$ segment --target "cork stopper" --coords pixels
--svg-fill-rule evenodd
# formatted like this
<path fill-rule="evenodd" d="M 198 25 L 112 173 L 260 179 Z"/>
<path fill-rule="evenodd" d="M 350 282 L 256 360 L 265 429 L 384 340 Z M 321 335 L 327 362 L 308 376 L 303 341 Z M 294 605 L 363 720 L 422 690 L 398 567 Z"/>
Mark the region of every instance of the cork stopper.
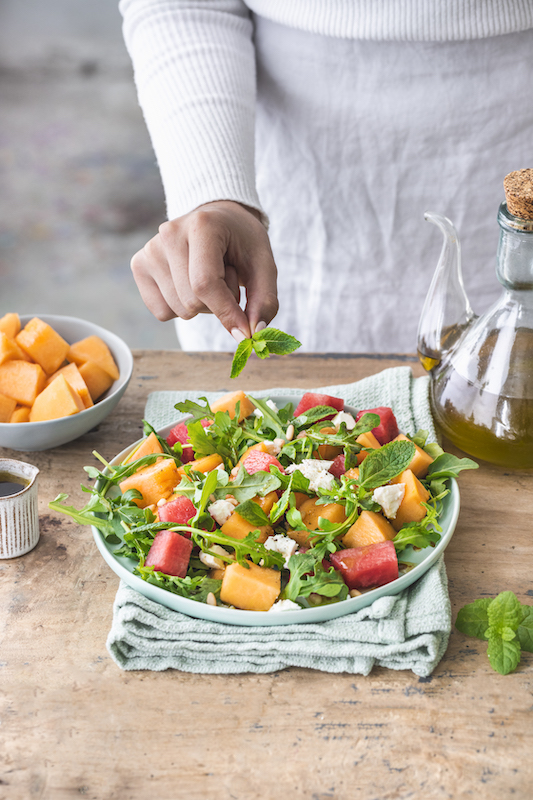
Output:
<path fill-rule="evenodd" d="M 533 220 L 533 168 L 523 169 L 509 173 L 504 180 L 504 188 L 508 209 L 511 214 L 522 219 L 529 220 Z"/>

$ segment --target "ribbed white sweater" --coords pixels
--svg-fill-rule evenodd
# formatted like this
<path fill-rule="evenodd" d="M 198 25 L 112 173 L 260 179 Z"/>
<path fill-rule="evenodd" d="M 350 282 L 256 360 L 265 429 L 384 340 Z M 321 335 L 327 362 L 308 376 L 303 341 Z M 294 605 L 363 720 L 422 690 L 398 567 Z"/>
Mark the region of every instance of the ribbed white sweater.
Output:
<path fill-rule="evenodd" d="M 368 40 L 447 41 L 484 38 L 533 28 L 533 0 L 340 0 L 161 0 L 120 0 L 125 40 L 133 62 L 139 99 L 151 137 L 163 181 L 169 218 L 180 216 L 204 203 L 218 199 L 232 199 L 262 210 L 255 187 L 254 153 L 255 69 L 251 12 L 287 26 L 328 36 Z"/>

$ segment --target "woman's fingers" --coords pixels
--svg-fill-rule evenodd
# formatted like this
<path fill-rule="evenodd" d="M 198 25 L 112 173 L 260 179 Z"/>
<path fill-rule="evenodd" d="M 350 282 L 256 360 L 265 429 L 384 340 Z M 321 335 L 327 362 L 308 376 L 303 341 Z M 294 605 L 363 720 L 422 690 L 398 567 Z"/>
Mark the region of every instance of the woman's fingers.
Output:
<path fill-rule="evenodd" d="M 252 335 L 260 322 L 268 324 L 277 312 L 276 269 L 266 230 L 255 214 L 239 204 L 228 200 L 208 204 L 185 216 L 165 223 L 160 227 L 159 234 L 132 258 L 131 268 L 143 301 L 156 318 L 164 321 L 177 316 L 187 320 L 201 313 L 214 313 L 228 331 L 238 338 Z M 246 312 L 239 306 L 241 285 L 246 289 Z"/>

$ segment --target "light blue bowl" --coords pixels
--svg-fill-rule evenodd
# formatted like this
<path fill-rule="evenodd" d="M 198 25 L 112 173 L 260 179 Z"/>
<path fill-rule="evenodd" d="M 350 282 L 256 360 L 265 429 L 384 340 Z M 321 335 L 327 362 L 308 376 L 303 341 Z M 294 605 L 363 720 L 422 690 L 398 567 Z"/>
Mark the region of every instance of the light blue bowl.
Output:
<path fill-rule="evenodd" d="M 257 612 L 214 606 L 181 597 L 144 581 L 132 573 L 135 566 L 134 560 L 114 555 L 119 545 L 109 545 L 99 530 L 93 527 L 93 535 L 97 546 L 104 559 L 111 568 L 124 582 L 144 596 L 169 608 L 189 616 L 210 621 L 243 626 L 273 626 L 300 623 L 316 623 L 334 619 L 357 611 L 370 605 L 381 596 L 397 594 L 420 578 L 436 562 L 451 540 L 458 519 L 460 507 L 460 497 L 456 479 L 450 479 L 450 492 L 442 501 L 443 509 L 440 521 L 442 528 L 441 537 L 437 545 L 420 550 L 414 550 L 410 547 L 402 552 L 400 560 L 417 564 L 411 570 L 394 581 L 353 598 L 327 605 L 291 611 L 279 611 Z M 112 460 L 111 465 L 119 464 L 139 444 L 140 440 L 125 449 Z M 292 397 L 272 396 L 273 401 L 280 407 L 290 402 L 295 402 L 299 399 Z M 165 438 L 171 429 L 181 418 L 177 418 L 175 422 L 158 431 Z"/>
<path fill-rule="evenodd" d="M 131 350 L 121 338 L 107 330 L 91 322 L 74 317 L 40 314 L 20 316 L 22 327 L 35 316 L 47 323 L 70 344 L 92 335 L 97 335 L 107 344 L 118 366 L 120 377 L 98 401 L 91 407 L 71 416 L 48 421 L 19 423 L 0 423 L 0 447 L 27 452 L 41 451 L 60 446 L 83 435 L 103 421 L 116 406 L 125 392 L 132 375 L 133 361 Z"/>

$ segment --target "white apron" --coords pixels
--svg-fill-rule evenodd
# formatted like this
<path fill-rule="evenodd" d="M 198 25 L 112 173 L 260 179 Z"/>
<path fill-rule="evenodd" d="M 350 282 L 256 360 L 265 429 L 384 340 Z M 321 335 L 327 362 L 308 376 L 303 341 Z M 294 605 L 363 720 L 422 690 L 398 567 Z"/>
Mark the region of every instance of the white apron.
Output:
<path fill-rule="evenodd" d="M 258 87 L 256 131 L 256 161 L 258 194 L 270 221 L 270 237 L 279 273 L 280 312 L 271 324 L 296 336 L 308 352 L 415 352 L 418 319 L 441 248 L 441 233 L 422 218 L 426 209 L 449 216 L 458 229 L 462 246 L 465 284 L 474 310 L 482 313 L 502 289 L 494 278 L 498 233 L 496 214 L 503 195 L 503 177 L 510 171 L 533 166 L 533 30 L 488 39 L 438 43 L 348 40 L 306 33 L 255 17 Z M 177 320 L 178 337 L 184 350 L 232 350 L 233 340 L 214 317 L 201 315 L 190 321 Z"/>

